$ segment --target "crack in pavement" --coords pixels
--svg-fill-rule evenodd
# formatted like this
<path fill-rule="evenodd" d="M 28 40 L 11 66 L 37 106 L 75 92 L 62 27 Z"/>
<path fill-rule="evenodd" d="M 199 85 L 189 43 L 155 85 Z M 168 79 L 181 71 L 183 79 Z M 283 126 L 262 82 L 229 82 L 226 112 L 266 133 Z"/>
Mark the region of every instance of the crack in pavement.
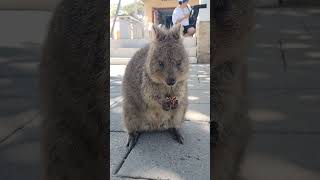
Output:
<path fill-rule="evenodd" d="M 304 20 L 302 20 L 302 24 L 305 31 L 310 35 L 312 35 L 311 31 L 307 24 L 306 24 Z"/>
<path fill-rule="evenodd" d="M 120 96 L 119 100 L 114 101 L 110 106 L 110 109 L 114 108 L 116 104 L 121 103 L 123 100 L 122 96 L 121 98 Z"/>
<path fill-rule="evenodd" d="M 122 130 L 110 130 L 110 132 L 117 132 L 126 133 L 126 131 Z"/>
<path fill-rule="evenodd" d="M 114 176 L 117 177 L 124 178 L 137 179 L 152 180 L 171 180 L 169 179 L 152 178 L 149 178 L 137 176 L 132 176 L 118 175 L 119 176 Z"/>
<path fill-rule="evenodd" d="M 281 38 L 278 42 L 279 44 L 279 48 L 280 52 L 283 65 L 283 69 L 285 73 L 287 70 L 287 63 L 284 49 L 283 48 L 283 41 Z"/>
<path fill-rule="evenodd" d="M 116 104 L 122 101 L 117 101 L 113 102 L 110 106 L 110 109 L 114 108 L 115 104 Z"/>
<path fill-rule="evenodd" d="M 3 143 L 18 132 L 18 131 L 23 129 L 28 125 L 34 121 L 40 114 L 38 111 L 34 116 L 24 123 L 15 129 L 10 133 L 2 139 L 0 141 L 0 145 Z"/>
<path fill-rule="evenodd" d="M 128 147 L 127 150 L 127 151 L 121 161 L 115 169 L 113 173 L 113 175 L 116 175 L 119 171 L 123 165 L 125 161 L 131 152 L 134 148 L 135 146 L 134 147 L 129 149 Z"/>

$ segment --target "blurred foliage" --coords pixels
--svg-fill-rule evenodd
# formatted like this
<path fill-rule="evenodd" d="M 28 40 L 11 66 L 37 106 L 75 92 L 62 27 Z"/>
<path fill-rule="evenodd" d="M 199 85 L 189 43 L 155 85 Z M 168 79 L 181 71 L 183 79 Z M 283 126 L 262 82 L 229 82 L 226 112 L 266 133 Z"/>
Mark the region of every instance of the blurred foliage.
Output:
<path fill-rule="evenodd" d="M 120 7 L 118 16 L 119 15 L 129 15 L 139 19 L 144 15 L 144 4 L 140 1 L 138 0 L 137 3 L 131 3 Z M 111 18 L 115 16 L 117 8 L 117 4 L 112 4 L 110 8 L 110 16 Z M 135 13 L 137 7 L 137 16 Z"/>

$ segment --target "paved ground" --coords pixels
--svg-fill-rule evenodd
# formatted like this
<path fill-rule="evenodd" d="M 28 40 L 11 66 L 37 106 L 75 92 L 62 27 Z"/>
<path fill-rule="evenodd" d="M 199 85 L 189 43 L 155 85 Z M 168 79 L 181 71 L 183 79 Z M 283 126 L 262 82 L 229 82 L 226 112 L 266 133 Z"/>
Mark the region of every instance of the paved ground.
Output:
<path fill-rule="evenodd" d="M 249 55 L 249 77 L 251 81 L 252 101 L 250 115 L 255 123 L 255 130 L 242 171 L 243 180 L 320 180 L 320 86 L 319 82 L 320 50 L 320 9 L 284 9 L 280 9 L 266 9 L 257 11 L 257 26 L 252 48 Z M 39 118 L 36 85 L 37 74 L 36 67 L 39 61 L 40 47 L 48 14 L 39 12 L 31 12 L 9 13 L 0 11 L 0 119 L 0 179 L 13 180 L 23 179 L 28 180 L 40 179 L 39 150 Z M 205 67 L 193 67 L 194 73 L 190 80 L 190 109 L 187 116 L 188 120 L 183 127 L 183 131 L 186 141 L 185 145 L 178 145 L 165 133 L 143 135 L 137 145 L 129 155 L 114 179 L 150 178 L 175 179 L 208 179 L 208 159 L 209 155 L 208 138 L 209 130 L 207 125 L 209 108 L 208 99 L 208 82 Z M 113 169 L 122 159 L 126 137 L 121 125 L 120 115 L 121 109 L 121 100 L 119 91 L 122 67 L 112 68 L 111 96 L 112 108 L 111 140 L 112 154 L 117 154 L 111 156 Z M 7 17 L 13 18 L 8 22 Z"/>
<path fill-rule="evenodd" d="M 12 11 L 0 11 L 0 22 L 1 26 L 0 31 L 0 180 L 17 180 L 19 179 L 32 180 L 40 179 L 39 148 L 39 109 L 37 93 L 37 68 L 40 58 L 40 46 L 45 33 L 45 28 L 50 14 L 46 12 Z"/>
<path fill-rule="evenodd" d="M 251 82 L 250 90 L 252 95 L 251 98 L 252 102 L 250 111 L 250 115 L 255 123 L 255 131 L 243 169 L 243 180 L 282 180 L 286 179 L 295 180 L 311 180 L 320 179 L 320 123 L 319 119 L 320 111 L 320 70 L 320 20 L 320 9 L 290 9 L 262 9 L 257 11 L 257 21 L 256 30 L 249 56 L 249 78 Z"/>
<path fill-rule="evenodd" d="M 209 96 L 210 92 L 209 88 L 210 78 L 210 68 L 208 64 L 206 65 L 192 65 L 190 69 L 191 71 L 189 81 L 189 101 L 190 105 L 186 115 L 187 120 L 183 126 L 182 131 L 185 141 L 183 146 L 175 142 L 168 133 L 159 133 L 143 134 L 134 149 L 127 155 L 126 146 L 127 135 L 123 130 L 121 114 L 122 99 L 120 93 L 121 81 L 124 73 L 125 65 L 112 65 L 110 74 L 111 108 L 111 125 L 110 129 L 111 133 L 111 172 L 119 171 L 114 176 L 119 177 L 163 179 L 210 179 L 210 174 L 209 170 L 210 166 L 210 133 L 209 128 L 210 106 Z M 124 163 L 118 171 L 118 166 L 124 159 Z"/>

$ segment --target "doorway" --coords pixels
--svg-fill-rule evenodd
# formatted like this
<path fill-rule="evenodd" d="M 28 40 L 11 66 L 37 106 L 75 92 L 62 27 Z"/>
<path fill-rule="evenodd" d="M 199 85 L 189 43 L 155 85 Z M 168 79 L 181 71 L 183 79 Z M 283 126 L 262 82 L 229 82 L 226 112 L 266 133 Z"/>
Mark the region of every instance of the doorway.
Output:
<path fill-rule="evenodd" d="M 161 24 L 165 26 L 165 27 L 169 29 L 169 28 L 173 26 L 172 19 L 172 14 L 175 8 L 153 8 L 153 14 L 156 14 L 154 18 L 153 19 L 153 23 Z"/>

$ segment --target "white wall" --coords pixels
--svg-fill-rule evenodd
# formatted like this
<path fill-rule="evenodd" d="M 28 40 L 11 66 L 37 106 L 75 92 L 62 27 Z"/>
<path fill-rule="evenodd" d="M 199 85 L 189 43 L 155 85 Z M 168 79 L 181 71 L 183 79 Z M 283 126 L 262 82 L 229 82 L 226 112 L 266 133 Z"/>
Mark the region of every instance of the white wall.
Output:
<path fill-rule="evenodd" d="M 126 21 L 120 20 L 120 39 L 128 39 L 132 38 L 130 36 L 130 31 L 129 33 L 130 28 L 130 24 Z"/>
<path fill-rule="evenodd" d="M 118 19 L 115 24 L 114 31 L 114 38 L 123 39 L 142 39 L 143 37 L 144 31 L 143 33 L 144 29 L 143 23 L 138 23 L 134 21 L 132 23 L 127 20 L 119 19 Z M 111 31 L 112 22 L 110 22 L 110 29 Z M 119 33 L 118 35 L 116 34 Z"/>
<path fill-rule="evenodd" d="M 201 21 L 210 21 L 210 0 L 199 0 L 199 4 L 207 4 L 207 8 L 201 8 L 199 11 L 198 20 Z"/>

